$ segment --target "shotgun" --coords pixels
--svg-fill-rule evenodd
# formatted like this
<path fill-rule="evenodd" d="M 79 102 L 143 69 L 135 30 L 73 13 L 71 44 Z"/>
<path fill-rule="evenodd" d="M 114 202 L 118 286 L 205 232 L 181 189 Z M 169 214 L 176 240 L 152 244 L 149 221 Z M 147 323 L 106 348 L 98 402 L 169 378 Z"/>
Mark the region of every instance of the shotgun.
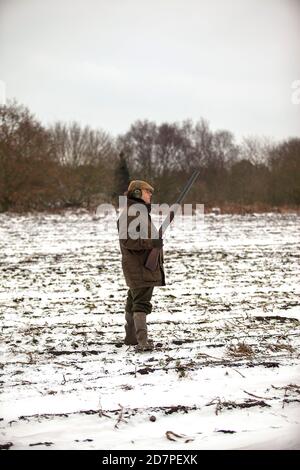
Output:
<path fill-rule="evenodd" d="M 146 260 L 144 267 L 152 272 L 156 270 L 159 256 L 160 248 L 152 248 Z M 175 203 L 177 205 L 181 204 L 181 203 L 189 191 L 198 176 L 200 172 L 199 170 L 195 170 L 184 187 L 178 198 Z M 173 220 L 175 216 L 176 210 L 172 212 L 166 217 L 159 230 L 159 237 L 161 239 L 167 228 Z M 177 209 L 178 211 L 178 206 Z"/>

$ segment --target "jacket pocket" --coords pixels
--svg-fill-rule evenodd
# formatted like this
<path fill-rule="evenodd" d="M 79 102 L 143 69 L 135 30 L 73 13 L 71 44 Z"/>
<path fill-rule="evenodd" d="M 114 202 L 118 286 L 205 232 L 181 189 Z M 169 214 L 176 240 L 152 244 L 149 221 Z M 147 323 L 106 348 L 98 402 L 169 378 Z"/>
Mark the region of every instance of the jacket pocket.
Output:
<path fill-rule="evenodd" d="M 157 269 L 153 272 L 143 266 L 142 271 L 142 279 L 147 282 L 156 282 L 161 280 L 160 268 Z"/>

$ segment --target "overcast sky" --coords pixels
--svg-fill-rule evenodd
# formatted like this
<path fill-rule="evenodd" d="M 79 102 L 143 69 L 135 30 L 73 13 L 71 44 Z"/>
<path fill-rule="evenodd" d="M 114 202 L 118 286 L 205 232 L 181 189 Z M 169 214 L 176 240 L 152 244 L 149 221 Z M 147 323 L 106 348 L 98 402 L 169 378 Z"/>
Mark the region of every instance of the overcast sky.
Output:
<path fill-rule="evenodd" d="M 232 131 L 239 140 L 242 136 L 257 135 L 280 139 L 292 136 L 300 136 L 300 104 L 292 104 L 292 83 L 300 78 L 300 0 L 0 0 L 0 80 L 6 84 L 6 99 L 14 98 L 26 105 L 46 124 L 57 120 L 76 121 L 106 130 L 114 135 L 126 131 L 136 119 L 174 122 L 190 118 L 196 121 L 202 117 L 208 120 L 212 129 L 227 129 Z"/>

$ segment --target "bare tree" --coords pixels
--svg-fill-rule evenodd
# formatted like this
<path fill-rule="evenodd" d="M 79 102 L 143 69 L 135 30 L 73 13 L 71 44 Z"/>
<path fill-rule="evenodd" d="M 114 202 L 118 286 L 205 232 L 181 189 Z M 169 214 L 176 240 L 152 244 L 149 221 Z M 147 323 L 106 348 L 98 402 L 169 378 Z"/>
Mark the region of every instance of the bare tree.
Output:
<path fill-rule="evenodd" d="M 55 146 L 57 159 L 62 165 L 67 165 L 74 168 L 79 166 L 88 164 L 92 165 L 96 165 L 100 162 L 105 162 L 115 155 L 114 145 L 110 136 L 105 132 L 101 130 L 94 130 L 87 126 L 81 128 L 79 124 L 74 122 L 69 125 L 59 122 L 57 122 L 49 128 Z"/>
<path fill-rule="evenodd" d="M 49 134 L 29 111 L 29 110 L 13 101 L 4 106 L 0 106 L 0 205 L 3 211 L 11 208 L 20 209 L 29 207 L 34 208 L 41 204 L 46 204 L 47 200 L 51 199 L 53 188 L 53 148 Z"/>
<path fill-rule="evenodd" d="M 300 204 L 300 138 L 292 138 L 279 144 L 271 150 L 269 157 L 269 164 L 271 173 L 270 178 L 270 188 L 269 192 L 272 203 L 277 204 Z"/>
<path fill-rule="evenodd" d="M 118 142 L 118 147 L 123 149 L 126 155 L 130 173 L 145 179 L 152 179 L 155 174 L 154 161 L 156 137 L 157 133 L 157 128 L 156 124 L 147 120 L 141 121 L 139 120 L 132 124 L 128 132 L 122 136 L 119 137 Z"/>
<path fill-rule="evenodd" d="M 239 152 L 240 160 L 245 159 L 249 161 L 254 165 L 261 164 L 267 164 L 268 162 L 269 153 L 271 152 L 275 145 L 274 141 L 266 137 L 251 136 L 243 138 L 242 142 L 240 146 Z"/>
<path fill-rule="evenodd" d="M 99 129 L 94 130 L 87 126 L 81 128 L 79 124 L 75 122 L 68 125 L 58 122 L 49 128 L 55 150 L 56 160 L 61 166 L 60 170 L 57 174 L 57 184 L 59 189 L 60 197 L 64 205 L 69 206 L 80 206 L 83 204 L 89 205 L 93 196 L 102 194 L 102 199 L 112 192 L 113 182 L 113 172 L 117 157 L 113 140 L 107 133 Z"/>

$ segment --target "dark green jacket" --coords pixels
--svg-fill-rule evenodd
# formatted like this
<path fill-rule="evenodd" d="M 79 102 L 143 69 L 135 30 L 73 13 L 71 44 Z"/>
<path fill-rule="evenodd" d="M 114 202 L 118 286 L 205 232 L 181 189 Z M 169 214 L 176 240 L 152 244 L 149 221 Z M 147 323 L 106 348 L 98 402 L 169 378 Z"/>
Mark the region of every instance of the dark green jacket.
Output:
<path fill-rule="evenodd" d="M 153 243 L 151 237 L 151 228 L 153 233 L 157 230 L 152 223 L 150 213 L 151 209 L 151 205 L 146 204 L 142 199 L 127 198 L 127 205 L 121 214 L 118 221 L 118 226 L 119 236 L 124 237 L 119 239 L 122 258 L 122 267 L 127 286 L 130 288 L 135 288 L 155 286 L 165 286 L 165 278 L 163 266 L 163 249 L 160 250 L 159 260 L 156 270 L 153 272 L 144 267 L 148 254 L 153 247 Z M 142 218 L 142 225 L 148 237 L 133 239 L 128 234 L 128 226 L 140 215 L 128 215 L 128 212 L 133 204 L 142 204 L 146 210 L 146 218 Z M 137 227 L 142 231 L 140 226 Z M 126 232 L 124 234 L 124 226 Z"/>

